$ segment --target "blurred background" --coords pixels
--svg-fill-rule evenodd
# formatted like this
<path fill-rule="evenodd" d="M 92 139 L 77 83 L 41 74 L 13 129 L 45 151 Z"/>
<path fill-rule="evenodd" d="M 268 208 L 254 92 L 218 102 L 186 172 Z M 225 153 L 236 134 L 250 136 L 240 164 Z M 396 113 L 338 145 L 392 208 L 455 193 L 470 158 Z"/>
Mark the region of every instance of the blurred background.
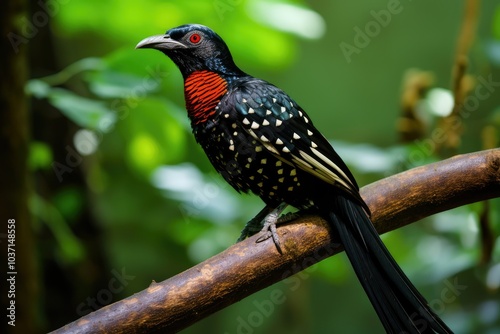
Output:
<path fill-rule="evenodd" d="M 498 147 L 500 138 L 500 3 L 483 0 L 476 14 L 473 1 L 399 1 L 239 0 L 143 1 L 31 1 L 24 14 L 15 17 L 21 28 L 16 35 L 7 35 L 14 51 L 27 52 L 27 85 L 30 137 L 27 156 L 30 178 L 28 233 L 17 234 L 17 263 L 24 263 L 30 301 L 18 299 L 18 320 L 29 314 L 32 321 L 18 324 L 24 333 L 42 333 L 58 328 L 90 312 L 148 287 L 152 280 L 163 281 L 234 244 L 242 228 L 264 205 L 256 196 L 238 195 L 216 174 L 192 136 L 184 105 L 182 77 L 174 64 L 158 51 L 133 49 L 140 40 L 184 23 L 199 23 L 212 27 L 228 44 L 238 65 L 245 71 L 283 88 L 303 107 L 349 165 L 360 185 L 454 155 Z M 500 248 L 497 241 L 500 228 L 499 199 L 453 209 L 382 236 L 397 261 L 441 317 L 457 333 L 500 333 Z M 383 328 L 343 254 L 338 254 L 298 274 L 298 285 L 279 283 L 221 311 L 186 329 L 184 333 L 383 333 Z M 284 301 L 267 312 L 259 308 L 276 288 L 284 293 Z"/>

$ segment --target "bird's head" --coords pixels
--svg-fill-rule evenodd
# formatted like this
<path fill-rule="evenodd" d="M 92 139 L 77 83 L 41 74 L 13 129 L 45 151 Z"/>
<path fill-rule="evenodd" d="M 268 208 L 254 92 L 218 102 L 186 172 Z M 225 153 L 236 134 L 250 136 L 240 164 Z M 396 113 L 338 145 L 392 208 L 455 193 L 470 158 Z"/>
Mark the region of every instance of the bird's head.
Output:
<path fill-rule="evenodd" d="M 208 70 L 231 76 L 244 74 L 234 63 L 230 52 L 227 46 L 220 36 L 208 27 L 197 24 L 187 24 L 169 30 L 163 35 L 157 35 L 145 38 L 137 44 L 136 48 L 152 48 L 161 51 L 170 58 L 179 68 L 185 78 L 194 71 L 201 70 Z"/>

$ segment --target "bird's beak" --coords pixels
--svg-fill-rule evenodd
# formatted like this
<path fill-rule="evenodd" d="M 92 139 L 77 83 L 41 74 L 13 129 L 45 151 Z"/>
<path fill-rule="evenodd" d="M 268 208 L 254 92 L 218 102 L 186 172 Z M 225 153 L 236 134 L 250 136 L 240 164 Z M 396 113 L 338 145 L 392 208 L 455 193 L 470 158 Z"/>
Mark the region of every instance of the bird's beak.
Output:
<path fill-rule="evenodd" d="M 136 49 L 143 48 L 151 48 L 159 50 L 169 50 L 183 48 L 187 48 L 187 46 L 173 39 L 168 35 L 157 35 L 151 36 L 146 38 L 142 40 L 137 44 Z"/>

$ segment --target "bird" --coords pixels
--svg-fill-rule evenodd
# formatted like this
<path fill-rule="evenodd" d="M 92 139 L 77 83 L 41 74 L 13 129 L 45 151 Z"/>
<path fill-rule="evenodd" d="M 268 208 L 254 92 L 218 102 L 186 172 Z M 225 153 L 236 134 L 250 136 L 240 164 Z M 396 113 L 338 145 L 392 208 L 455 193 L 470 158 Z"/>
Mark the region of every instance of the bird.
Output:
<path fill-rule="evenodd" d="M 279 248 L 279 241 L 275 226 L 286 206 L 292 206 L 301 211 L 315 211 L 328 222 L 332 232 L 339 239 L 358 278 L 387 333 L 452 333 L 451 329 L 439 318 L 400 268 L 380 238 L 370 219 L 370 210 L 360 195 L 357 183 L 349 169 L 328 141 L 314 125 L 310 117 L 299 104 L 281 89 L 266 81 L 247 74 L 236 65 L 227 45 L 221 37 L 210 28 L 199 24 L 186 24 L 168 30 L 163 34 L 147 37 L 137 44 L 136 49 L 150 48 L 160 51 L 174 62 L 183 76 L 186 108 L 194 136 L 219 174 L 238 192 L 257 194 L 266 205 L 247 225 L 243 231 L 240 240 L 262 230 L 265 238 L 272 237 Z"/>

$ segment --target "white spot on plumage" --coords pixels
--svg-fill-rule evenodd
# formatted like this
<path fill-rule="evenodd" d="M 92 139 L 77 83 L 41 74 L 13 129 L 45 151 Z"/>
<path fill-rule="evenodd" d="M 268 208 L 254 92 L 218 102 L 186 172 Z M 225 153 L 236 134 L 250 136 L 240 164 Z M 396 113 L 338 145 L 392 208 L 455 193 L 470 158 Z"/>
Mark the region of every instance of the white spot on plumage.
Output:
<path fill-rule="evenodd" d="M 302 117 L 303 117 L 303 114 L 301 110 L 298 110 L 299 116 Z"/>
<path fill-rule="evenodd" d="M 276 101 L 276 98 L 272 98 L 274 104 L 275 102 L 276 104 L 277 99 Z"/>
<path fill-rule="evenodd" d="M 245 165 L 245 168 L 249 169 L 251 167 L 250 163 L 249 163 Z"/>
<path fill-rule="evenodd" d="M 298 178 L 296 177 L 292 180 L 295 182 L 299 181 L 298 180 Z"/>
<path fill-rule="evenodd" d="M 255 148 L 255 152 L 261 152 L 262 150 L 262 146 L 258 145 L 260 146 L 256 146 Z"/>
<path fill-rule="evenodd" d="M 282 120 L 278 119 L 276 119 L 276 126 L 278 127 L 282 124 Z"/>
<path fill-rule="evenodd" d="M 254 180 L 255 178 L 255 176 L 250 176 L 249 178 L 250 180 Z"/>
<path fill-rule="evenodd" d="M 271 110 L 266 110 L 266 115 L 271 115 L 272 114 Z"/>
<path fill-rule="evenodd" d="M 280 160 L 278 160 L 275 165 L 277 167 L 283 166 L 282 165 L 282 161 Z"/>
<path fill-rule="evenodd" d="M 262 123 L 263 126 L 266 126 L 270 124 L 265 118 Z"/>
<path fill-rule="evenodd" d="M 246 118 L 243 119 L 243 124 L 247 124 L 246 125 L 250 124 L 250 121 Z"/>
<path fill-rule="evenodd" d="M 319 146 L 317 144 L 312 141 L 311 142 L 311 146 L 312 148 L 316 148 Z"/>
<path fill-rule="evenodd" d="M 270 192 L 269 194 L 270 196 L 274 196 L 276 194 L 274 192 Z"/>
<path fill-rule="evenodd" d="M 290 175 L 291 176 L 295 176 L 296 174 L 296 169 L 295 168 L 291 170 Z"/>
<path fill-rule="evenodd" d="M 260 181 L 257 185 L 260 187 L 263 187 L 263 183 L 261 182 Z"/>
<path fill-rule="evenodd" d="M 249 108 L 248 112 L 249 114 L 253 114 L 255 112 L 253 108 Z"/>
<path fill-rule="evenodd" d="M 236 136 L 234 137 L 238 136 L 238 132 L 236 130 L 234 133 L 233 131 L 233 136 Z"/>
<path fill-rule="evenodd" d="M 281 112 L 285 112 L 286 110 L 286 109 L 283 105 L 281 108 Z"/>
<path fill-rule="evenodd" d="M 282 177 L 277 180 L 281 183 L 283 183 L 285 178 L 283 177 Z"/>
<path fill-rule="evenodd" d="M 266 164 L 267 163 L 267 159 L 262 159 L 261 162 L 261 164 Z"/>
<path fill-rule="evenodd" d="M 298 139 L 302 138 L 296 133 L 294 133 L 293 136 L 293 138 L 298 140 Z"/>
<path fill-rule="evenodd" d="M 290 153 L 290 151 L 288 147 L 284 146 L 282 150 L 282 151 L 286 153 Z"/>
<path fill-rule="evenodd" d="M 290 101 L 290 106 L 293 108 L 294 107 L 293 102 Z"/>
<path fill-rule="evenodd" d="M 247 159 L 248 162 L 252 162 L 252 158 L 250 157 L 248 158 Z"/>
<path fill-rule="evenodd" d="M 309 121 L 307 117 L 303 116 L 304 121 L 307 123 L 309 123 Z"/>
<path fill-rule="evenodd" d="M 258 129 L 259 128 L 259 124 L 254 121 L 253 120 L 251 127 L 253 129 Z"/>
<path fill-rule="evenodd" d="M 283 145 L 283 141 L 279 138 L 276 140 L 276 144 L 279 145 Z"/>
<path fill-rule="evenodd" d="M 237 124 L 235 123 L 234 122 L 231 126 L 233 127 L 231 128 L 237 128 Z"/>
<path fill-rule="evenodd" d="M 269 139 L 263 135 L 259 138 L 264 142 L 269 142 Z"/>
<path fill-rule="evenodd" d="M 230 145 L 229 148 L 229 150 L 234 151 L 234 147 L 235 149 L 234 145 Z"/>
<path fill-rule="evenodd" d="M 246 103 L 247 101 L 244 97 L 242 100 L 243 103 Z"/>
<path fill-rule="evenodd" d="M 272 189 L 277 190 L 278 188 L 278 186 L 276 185 L 272 187 Z"/>
<path fill-rule="evenodd" d="M 311 136 L 314 134 L 308 129 L 307 132 L 308 135 Z"/>
<path fill-rule="evenodd" d="M 263 170 L 263 168 L 261 168 L 256 171 L 260 174 L 262 174 Z"/>
<path fill-rule="evenodd" d="M 283 169 L 280 169 L 276 172 L 280 175 L 282 175 L 284 171 Z"/>
<path fill-rule="evenodd" d="M 224 114 L 225 119 L 226 118 L 229 118 L 229 114 L 225 113 L 227 114 Z"/>
<path fill-rule="evenodd" d="M 293 191 L 293 186 L 291 186 L 286 189 L 289 191 Z"/>

